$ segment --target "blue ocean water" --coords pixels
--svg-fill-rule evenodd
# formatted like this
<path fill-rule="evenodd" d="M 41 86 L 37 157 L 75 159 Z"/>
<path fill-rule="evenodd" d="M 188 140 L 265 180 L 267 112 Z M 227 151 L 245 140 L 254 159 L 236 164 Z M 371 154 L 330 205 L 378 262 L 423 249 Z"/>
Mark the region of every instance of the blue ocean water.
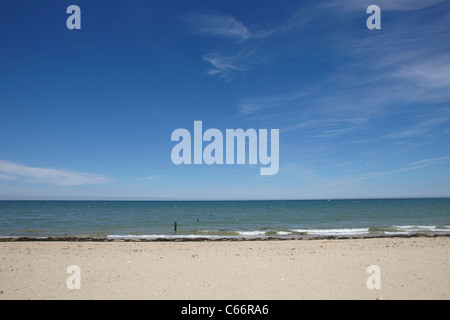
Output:
<path fill-rule="evenodd" d="M 450 199 L 383 199 L 349 200 L 235 201 L 51 201 L 0 201 L 0 237 L 89 237 L 112 238 L 206 238 L 299 237 L 365 235 L 386 235 L 419 233 L 436 234 L 450 234 Z M 178 224 L 174 232 L 174 222 Z"/>

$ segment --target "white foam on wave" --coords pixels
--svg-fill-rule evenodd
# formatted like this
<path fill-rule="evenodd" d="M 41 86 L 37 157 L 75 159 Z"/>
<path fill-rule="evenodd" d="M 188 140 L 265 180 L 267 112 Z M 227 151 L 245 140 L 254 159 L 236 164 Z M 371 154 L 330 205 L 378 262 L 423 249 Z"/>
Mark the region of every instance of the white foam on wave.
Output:
<path fill-rule="evenodd" d="M 24 238 L 41 239 L 46 239 L 50 237 L 48 236 L 31 236 L 25 235 L 17 236 L 19 235 L 3 236 L 4 235 L 0 236 L 0 239 L 15 239 Z"/>
<path fill-rule="evenodd" d="M 448 226 L 438 226 L 440 227 L 433 225 L 434 226 L 410 225 L 407 225 L 403 226 L 394 226 L 392 227 L 398 230 L 396 231 L 384 232 L 387 234 L 393 234 L 397 233 L 402 234 L 406 234 L 416 232 L 450 232 L 450 227 Z"/>
<path fill-rule="evenodd" d="M 204 230 L 199 234 L 179 234 L 175 235 L 165 234 L 139 235 L 107 235 L 107 239 L 146 239 L 150 240 L 155 239 L 196 239 L 200 238 L 217 239 L 231 238 L 254 237 L 264 237 L 268 236 L 266 231 L 255 230 L 253 231 L 237 231 L 229 232 L 236 234 L 221 234 L 217 235 L 211 234 L 207 234 L 207 232 L 211 232 L 214 230 L 210 230 L 206 231 Z M 278 235 L 283 236 L 292 234 L 292 232 L 286 231 L 279 231 L 275 233 Z"/>
<path fill-rule="evenodd" d="M 293 235 L 294 237 L 300 234 L 311 236 L 348 236 L 369 235 L 372 233 L 390 235 L 406 235 L 414 233 L 430 233 L 439 232 L 450 233 L 450 226 L 423 226 L 405 225 L 403 226 L 392 226 L 388 228 L 382 228 L 377 231 L 370 231 L 369 228 L 340 228 L 318 229 L 294 229 L 287 231 L 271 231 L 263 230 L 241 231 L 229 231 L 229 234 L 207 234 L 210 232 L 214 232 L 217 230 L 204 230 L 199 234 L 161 234 L 139 235 L 108 235 L 107 239 L 194 239 L 204 238 L 211 239 L 244 238 L 284 236 L 288 236 Z"/>
<path fill-rule="evenodd" d="M 191 235 L 193 234 L 185 235 L 166 235 L 160 234 L 162 235 L 107 235 L 108 240 L 109 239 L 146 239 L 150 240 L 155 239 L 186 239 L 207 238 L 215 239 L 230 237 L 232 236 L 209 235 Z"/>
<path fill-rule="evenodd" d="M 238 234 L 244 236 L 254 236 L 265 235 L 266 233 L 266 231 L 237 231 Z"/>
<path fill-rule="evenodd" d="M 403 226 L 393 226 L 394 228 L 402 230 L 421 229 L 429 230 L 436 229 L 436 226 L 420 226 L 410 225 L 407 225 Z"/>
<path fill-rule="evenodd" d="M 339 228 L 341 229 L 335 228 L 337 229 L 296 229 L 292 230 L 292 231 L 300 233 L 305 233 L 309 235 L 356 235 L 365 234 L 369 233 L 369 228 Z"/>

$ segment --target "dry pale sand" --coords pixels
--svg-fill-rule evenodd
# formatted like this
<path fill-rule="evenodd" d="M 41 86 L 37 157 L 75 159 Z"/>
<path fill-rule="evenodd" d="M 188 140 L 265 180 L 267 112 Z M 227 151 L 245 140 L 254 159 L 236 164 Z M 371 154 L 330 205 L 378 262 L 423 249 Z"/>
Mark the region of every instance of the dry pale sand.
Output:
<path fill-rule="evenodd" d="M 209 299 L 393 299 L 450 299 L 450 237 L 415 237 L 411 238 L 382 238 L 331 240 L 244 241 L 170 242 L 0 242 L 0 299 Z M 369 290 L 366 284 L 368 278 L 367 267 L 376 264 L 380 269 L 381 288 Z M 66 282 L 71 275 L 66 272 L 69 265 L 80 266 L 80 289 L 68 289 Z"/>

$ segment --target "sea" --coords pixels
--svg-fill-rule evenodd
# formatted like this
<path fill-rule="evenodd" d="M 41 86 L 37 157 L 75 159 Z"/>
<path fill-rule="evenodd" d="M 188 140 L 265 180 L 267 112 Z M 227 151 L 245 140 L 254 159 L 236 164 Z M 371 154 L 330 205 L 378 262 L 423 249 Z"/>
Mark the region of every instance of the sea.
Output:
<path fill-rule="evenodd" d="M 380 236 L 425 234 L 430 235 L 450 235 L 450 198 L 445 198 L 432 199 L 347 199 L 256 201 L 0 201 L 0 238 L 62 238 L 137 239 L 237 239 L 292 238 Z"/>

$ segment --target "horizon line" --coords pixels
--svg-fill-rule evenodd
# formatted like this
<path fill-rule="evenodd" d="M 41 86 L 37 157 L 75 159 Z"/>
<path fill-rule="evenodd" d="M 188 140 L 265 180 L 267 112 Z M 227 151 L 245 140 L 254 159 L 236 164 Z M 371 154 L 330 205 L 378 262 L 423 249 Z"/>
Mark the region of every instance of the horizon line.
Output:
<path fill-rule="evenodd" d="M 391 200 L 434 199 L 450 199 L 450 196 L 438 196 L 434 197 L 428 196 L 421 197 L 382 197 L 364 198 L 366 197 L 358 198 L 315 198 L 293 199 L 185 199 L 181 198 L 175 199 L 108 199 L 63 199 L 0 199 L 0 202 L 27 201 L 78 201 L 82 202 L 84 201 L 107 202 L 122 202 L 126 201 L 145 202 L 161 202 L 166 201 L 205 202 L 210 201 L 214 202 L 227 201 L 231 202 L 246 201 L 314 201 L 328 201 L 351 200 Z"/>

